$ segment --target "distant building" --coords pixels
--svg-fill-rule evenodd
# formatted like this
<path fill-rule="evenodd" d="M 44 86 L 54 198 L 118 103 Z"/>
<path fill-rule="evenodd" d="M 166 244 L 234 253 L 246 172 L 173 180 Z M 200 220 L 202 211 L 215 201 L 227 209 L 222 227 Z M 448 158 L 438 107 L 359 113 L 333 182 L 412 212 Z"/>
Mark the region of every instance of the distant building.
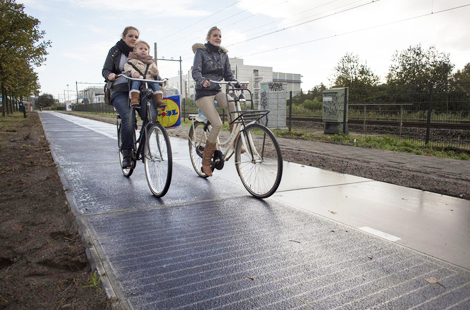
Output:
<path fill-rule="evenodd" d="M 290 73 L 274 72 L 272 67 L 249 65 L 245 65 L 243 59 L 237 58 L 231 58 L 229 59 L 231 66 L 232 72 L 238 81 L 249 82 L 249 89 L 253 92 L 255 104 L 259 101 L 260 82 L 279 82 L 287 84 L 287 92 L 292 91 L 294 96 L 301 92 L 301 74 Z M 169 78 L 166 86 L 173 91 L 176 90 L 182 93 L 182 98 L 195 98 L 195 85 L 191 70 L 188 73 L 182 76 L 182 88 L 180 88 L 180 76 Z"/>
<path fill-rule="evenodd" d="M 78 92 L 78 100 L 72 100 L 72 104 L 83 104 L 100 103 L 104 102 L 104 91 L 103 87 L 88 87 Z"/>

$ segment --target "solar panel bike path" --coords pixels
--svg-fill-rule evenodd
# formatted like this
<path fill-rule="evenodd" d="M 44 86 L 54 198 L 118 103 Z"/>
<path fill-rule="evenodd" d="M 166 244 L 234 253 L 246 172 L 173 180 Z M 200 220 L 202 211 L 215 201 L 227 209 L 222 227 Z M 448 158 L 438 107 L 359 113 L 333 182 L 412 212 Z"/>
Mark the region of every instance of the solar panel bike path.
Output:
<path fill-rule="evenodd" d="M 470 309 L 469 235 L 468 226 L 470 205 L 467 201 L 409 189 L 353 176 L 340 174 L 285 162 L 283 181 L 277 193 L 264 201 L 252 198 L 241 184 L 231 161 L 207 180 L 197 176 L 191 167 L 186 140 L 172 138 L 173 160 L 173 177 L 170 189 L 164 197 L 156 200 L 148 188 L 141 162 L 130 179 L 125 178 L 119 169 L 115 126 L 59 113 L 41 112 L 41 119 L 70 204 L 75 213 L 91 258 L 101 275 L 104 289 L 115 301 L 115 308 L 137 309 Z M 454 209 L 452 217 L 442 216 L 443 207 Z"/>

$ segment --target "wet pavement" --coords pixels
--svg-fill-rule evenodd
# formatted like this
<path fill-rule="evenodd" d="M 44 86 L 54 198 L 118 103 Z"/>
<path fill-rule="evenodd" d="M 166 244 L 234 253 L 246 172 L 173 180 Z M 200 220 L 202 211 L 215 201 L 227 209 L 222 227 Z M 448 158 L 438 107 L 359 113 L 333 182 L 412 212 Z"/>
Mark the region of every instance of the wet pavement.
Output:
<path fill-rule="evenodd" d="M 70 204 L 76 216 L 91 259 L 102 276 L 103 285 L 109 297 L 116 297 L 116 305 L 128 309 L 331 309 L 470 309 L 470 201 L 431 193 L 291 163 L 285 163 L 283 179 L 277 193 L 265 200 L 253 199 L 240 183 L 232 159 L 210 179 L 199 178 L 191 167 L 186 139 L 171 138 L 173 153 L 173 179 L 168 193 L 159 200 L 152 196 L 146 181 L 141 161 L 129 180 L 123 176 L 119 167 L 115 125 L 53 112 L 40 112 L 41 120 Z"/>

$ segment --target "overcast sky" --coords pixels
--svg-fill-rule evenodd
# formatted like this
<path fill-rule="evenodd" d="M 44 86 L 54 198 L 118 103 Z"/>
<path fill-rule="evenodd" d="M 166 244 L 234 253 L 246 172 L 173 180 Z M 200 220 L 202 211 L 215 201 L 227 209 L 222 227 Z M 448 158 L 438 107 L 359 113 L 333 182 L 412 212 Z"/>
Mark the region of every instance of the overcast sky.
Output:
<path fill-rule="evenodd" d="M 79 90 L 92 85 L 87 83 L 102 83 L 101 70 L 108 51 L 121 37 L 123 29 L 127 26 L 133 26 L 139 29 L 141 39 L 150 43 L 152 57 L 154 52 L 154 42 L 158 47 L 158 58 L 182 59 L 182 70 L 186 73 L 192 65 L 193 55 L 191 47 L 194 43 L 204 43 L 208 29 L 216 24 L 222 31 L 222 45 L 228 49 L 230 57 L 243 58 L 246 65 L 270 66 L 276 72 L 298 73 L 302 75 L 302 89 L 306 91 L 321 83 L 329 86 L 334 67 L 346 53 L 354 54 L 374 72 L 384 80 L 390 66 L 393 54 L 419 44 L 426 49 L 434 45 L 439 52 L 448 54 L 456 69 L 462 69 L 470 60 L 470 0 L 238 0 L 173 0 L 169 1 L 141 0 L 16 0 L 25 5 L 25 12 L 41 21 L 39 28 L 47 33 L 44 39 L 52 42 L 46 62 L 38 70 L 42 93 L 48 93 L 63 100 L 64 96 L 74 100 L 77 83 Z M 158 61 L 162 77 L 172 77 L 178 74 L 179 62 Z"/>

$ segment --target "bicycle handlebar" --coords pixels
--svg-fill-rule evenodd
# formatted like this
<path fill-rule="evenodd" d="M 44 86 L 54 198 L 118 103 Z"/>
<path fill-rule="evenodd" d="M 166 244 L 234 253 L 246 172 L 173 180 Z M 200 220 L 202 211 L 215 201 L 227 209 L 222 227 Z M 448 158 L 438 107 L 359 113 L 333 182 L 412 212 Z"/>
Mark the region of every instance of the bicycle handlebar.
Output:
<path fill-rule="evenodd" d="M 219 84 L 241 84 L 239 85 L 245 84 L 249 84 L 249 82 L 232 81 L 220 81 L 210 80 L 209 79 L 210 83 Z"/>
<path fill-rule="evenodd" d="M 152 80 L 136 78 L 130 77 L 124 74 L 120 74 L 115 76 L 117 77 L 115 78 L 123 77 L 127 79 L 127 80 L 131 80 L 143 82 L 163 83 L 169 80 L 167 79 L 169 78 L 165 78 L 162 80 Z"/>

